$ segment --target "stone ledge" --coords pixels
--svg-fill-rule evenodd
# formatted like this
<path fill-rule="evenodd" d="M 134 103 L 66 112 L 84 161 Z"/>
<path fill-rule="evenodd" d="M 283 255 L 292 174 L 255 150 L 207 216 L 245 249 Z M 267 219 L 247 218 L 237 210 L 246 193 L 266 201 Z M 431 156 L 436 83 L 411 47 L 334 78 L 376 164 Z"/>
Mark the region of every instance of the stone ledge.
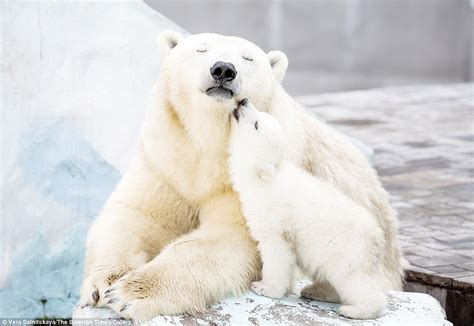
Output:
<path fill-rule="evenodd" d="M 339 316 L 335 310 L 338 305 L 329 303 L 308 300 L 292 295 L 279 300 L 275 300 L 249 293 L 237 298 L 230 298 L 212 306 L 207 312 L 193 316 L 186 315 L 170 316 L 159 316 L 145 323 L 147 325 L 161 325 L 165 324 L 182 325 L 263 325 L 267 324 L 306 325 L 324 324 L 339 325 L 362 325 L 362 320 L 352 320 Z M 390 292 L 388 306 L 384 315 L 377 319 L 363 321 L 363 325 L 452 325 L 445 317 L 445 313 L 437 300 L 430 295 L 418 293 L 398 292 Z M 73 319 L 77 320 L 87 318 L 117 319 L 118 315 L 108 309 L 93 308 L 89 307 L 81 308 L 76 308 L 73 313 Z"/>
<path fill-rule="evenodd" d="M 447 276 L 437 275 L 411 269 L 406 271 L 405 280 L 408 282 L 412 282 L 434 286 L 439 287 L 445 288 L 451 290 L 457 290 L 467 294 L 474 294 L 474 284 L 468 282 L 464 282 Z"/>

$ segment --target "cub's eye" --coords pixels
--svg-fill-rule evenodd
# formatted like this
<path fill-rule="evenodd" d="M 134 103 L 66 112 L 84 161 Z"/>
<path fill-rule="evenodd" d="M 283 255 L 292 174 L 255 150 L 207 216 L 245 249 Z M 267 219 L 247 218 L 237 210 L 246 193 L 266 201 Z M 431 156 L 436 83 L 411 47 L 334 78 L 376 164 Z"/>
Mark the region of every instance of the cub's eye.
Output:
<path fill-rule="evenodd" d="M 255 129 L 258 130 L 258 121 L 256 121 L 254 127 L 255 125 Z"/>
<path fill-rule="evenodd" d="M 207 52 L 207 49 L 197 49 L 196 51 L 199 53 L 203 53 Z"/>
<path fill-rule="evenodd" d="M 247 61 L 253 61 L 253 58 L 247 56 L 243 56 L 243 59 Z"/>

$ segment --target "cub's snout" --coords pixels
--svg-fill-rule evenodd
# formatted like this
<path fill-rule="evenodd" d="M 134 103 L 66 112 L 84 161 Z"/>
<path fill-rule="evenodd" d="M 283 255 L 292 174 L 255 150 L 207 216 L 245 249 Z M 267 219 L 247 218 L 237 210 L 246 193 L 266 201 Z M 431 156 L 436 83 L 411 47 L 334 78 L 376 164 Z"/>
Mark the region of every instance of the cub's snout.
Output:
<path fill-rule="evenodd" d="M 243 115 L 243 108 L 247 107 L 248 103 L 248 99 L 246 98 L 245 98 L 238 102 L 238 105 L 236 109 L 234 109 L 232 113 L 236 121 L 239 122 L 240 117 L 244 116 Z"/>

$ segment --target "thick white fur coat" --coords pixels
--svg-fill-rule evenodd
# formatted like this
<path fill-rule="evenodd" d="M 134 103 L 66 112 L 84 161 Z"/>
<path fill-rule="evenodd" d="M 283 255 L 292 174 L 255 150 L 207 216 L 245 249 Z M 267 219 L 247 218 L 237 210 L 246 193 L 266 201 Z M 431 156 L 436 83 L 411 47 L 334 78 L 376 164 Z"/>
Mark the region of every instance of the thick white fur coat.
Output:
<path fill-rule="evenodd" d="M 154 103 L 146 118 L 140 140 L 140 148 L 133 162 L 94 223 L 88 237 L 85 268 L 80 303 L 111 307 L 125 317 L 144 320 L 163 314 L 203 311 L 207 305 L 227 296 L 241 294 L 260 274 L 260 262 L 255 243 L 248 233 L 237 195 L 232 189 L 227 167 L 227 151 L 231 113 L 240 99 L 249 98 L 260 110 L 271 113 L 282 125 L 291 144 L 290 161 L 335 186 L 374 215 L 383 232 L 384 269 L 393 289 L 401 289 L 402 275 L 401 258 L 397 237 L 396 218 L 375 172 L 361 154 L 342 137 L 301 109 L 282 88 L 280 82 L 284 77 L 288 61 L 283 53 L 276 51 L 265 53 L 255 45 L 243 39 L 212 34 L 201 34 L 183 37 L 175 32 L 167 31 L 160 34 L 161 71 L 158 83 L 153 92 Z M 207 87 L 213 82 L 208 71 L 218 61 L 232 62 L 238 74 L 231 86 L 234 91 L 232 99 L 208 96 Z"/>
<path fill-rule="evenodd" d="M 234 189 L 238 192 L 244 214 L 252 236 L 257 240 L 263 263 L 262 280 L 252 283 L 252 288 L 256 293 L 275 298 L 281 298 L 289 289 L 295 268 L 299 267 L 315 281 L 324 280 L 333 287 L 343 304 L 339 309 L 340 314 L 353 318 L 376 318 L 383 312 L 386 304 L 385 291 L 392 289 L 392 284 L 383 263 L 384 245 L 384 234 L 375 217 L 365 208 L 355 202 L 332 185 L 312 175 L 285 159 L 287 149 L 282 129 L 271 115 L 257 111 L 251 105 L 239 106 L 234 120 L 230 138 L 229 159 L 230 171 Z"/>

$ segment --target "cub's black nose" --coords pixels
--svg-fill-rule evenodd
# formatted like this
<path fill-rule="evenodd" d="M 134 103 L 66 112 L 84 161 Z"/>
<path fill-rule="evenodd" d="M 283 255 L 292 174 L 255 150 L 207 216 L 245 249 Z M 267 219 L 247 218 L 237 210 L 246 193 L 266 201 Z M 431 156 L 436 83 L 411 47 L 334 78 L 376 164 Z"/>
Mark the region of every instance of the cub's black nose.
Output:
<path fill-rule="evenodd" d="M 218 82 L 229 82 L 235 79 L 237 72 L 233 64 L 231 63 L 224 62 L 218 61 L 211 67 L 210 72 L 211 75 L 214 80 Z"/>

